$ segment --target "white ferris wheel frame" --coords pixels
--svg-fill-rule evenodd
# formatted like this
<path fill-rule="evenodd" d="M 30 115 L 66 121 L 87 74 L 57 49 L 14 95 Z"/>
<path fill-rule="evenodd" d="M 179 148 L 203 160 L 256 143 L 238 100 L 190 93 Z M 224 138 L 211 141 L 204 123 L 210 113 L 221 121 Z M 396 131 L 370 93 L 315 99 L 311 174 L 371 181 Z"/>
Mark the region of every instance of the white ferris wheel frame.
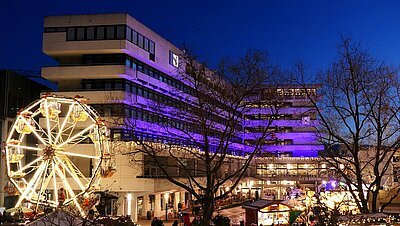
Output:
<path fill-rule="evenodd" d="M 42 98 L 30 104 L 19 113 L 10 131 L 5 145 L 7 174 L 9 179 L 15 186 L 20 194 L 16 207 L 21 206 L 25 200 L 35 204 L 55 207 L 74 203 L 81 214 L 85 215 L 81 205 L 78 201 L 78 197 L 93 192 L 98 186 L 102 177 L 101 172 L 104 168 L 109 166 L 110 154 L 109 134 L 106 125 L 95 110 L 84 103 L 78 98 L 71 98 L 52 96 L 43 96 Z M 87 159 L 92 165 L 91 177 L 86 177 L 72 161 L 70 157 Z M 89 139 L 93 141 L 94 153 L 77 153 L 74 147 Z M 26 155 L 30 152 L 37 155 L 34 160 L 28 161 Z M 59 199 L 60 186 L 65 189 L 64 200 Z M 33 137 L 39 144 L 32 145 L 32 140 L 28 141 L 28 137 Z M 61 110 L 67 109 L 66 113 Z"/>

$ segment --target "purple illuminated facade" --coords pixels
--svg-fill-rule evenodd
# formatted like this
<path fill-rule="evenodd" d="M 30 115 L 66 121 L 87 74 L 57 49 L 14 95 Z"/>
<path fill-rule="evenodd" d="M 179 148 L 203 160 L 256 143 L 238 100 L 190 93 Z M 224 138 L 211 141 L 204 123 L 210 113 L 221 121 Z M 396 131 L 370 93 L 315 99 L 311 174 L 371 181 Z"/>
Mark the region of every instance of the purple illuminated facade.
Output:
<path fill-rule="evenodd" d="M 126 140 L 141 139 L 157 142 L 166 142 L 182 145 L 192 145 L 176 136 L 172 136 L 165 129 L 165 123 L 172 124 L 177 128 L 197 134 L 198 126 L 188 119 L 172 113 L 174 109 L 186 110 L 195 107 L 192 96 L 194 91 L 192 87 L 176 73 L 181 50 L 127 14 L 99 14 L 91 15 L 56 16 L 44 18 L 43 52 L 58 61 L 59 67 L 43 67 L 41 76 L 58 84 L 58 95 L 72 96 L 79 95 L 89 99 L 89 104 L 96 109 L 107 120 L 118 117 L 122 117 L 134 122 L 135 130 L 115 125 L 111 131 L 111 139 L 116 140 Z M 278 190 L 278 197 L 285 192 L 281 188 L 292 186 L 299 182 L 313 186 L 318 179 L 318 151 L 322 149 L 315 137 L 313 126 L 316 122 L 315 116 L 309 113 L 310 107 L 300 89 L 283 85 L 275 90 L 279 95 L 281 105 L 279 114 L 274 114 L 274 121 L 271 130 L 274 134 L 264 144 L 263 151 L 255 161 L 256 177 L 266 177 L 265 181 L 256 181 L 250 192 L 258 191 L 262 197 L 264 191 Z M 143 206 L 132 207 L 132 213 L 121 213 L 129 208 L 117 209 L 119 215 L 126 214 L 133 216 L 134 221 L 137 215 L 145 216 L 146 212 L 150 210 L 154 212 L 154 216 L 160 216 L 165 212 L 161 203 L 166 192 L 173 192 L 173 206 L 188 199 L 184 191 L 157 178 L 161 176 L 160 172 L 143 157 L 142 163 L 134 171 L 126 156 L 117 156 L 117 172 L 112 179 L 118 182 L 104 181 L 104 187 L 118 193 L 120 203 L 125 203 L 127 194 L 131 193 Z M 245 146 L 250 145 L 265 122 L 265 118 L 271 115 L 263 104 L 261 92 L 271 88 L 266 86 L 260 92 L 260 97 L 251 103 L 252 107 L 243 118 L 242 131 L 237 132 L 242 135 L 232 138 L 232 155 L 244 156 Z M 215 120 L 224 120 L 218 115 L 214 115 Z M 196 165 L 189 158 L 188 163 Z M 157 108 L 162 104 L 164 108 Z M 243 183 L 242 190 L 246 189 Z M 284 175 L 290 175 L 289 179 Z"/>
<path fill-rule="evenodd" d="M 245 113 L 243 125 L 245 132 L 244 139 L 246 143 L 251 144 L 253 140 L 268 123 L 271 117 L 273 121 L 269 129 L 272 134 L 267 140 L 263 147 L 263 151 L 277 157 L 318 157 L 318 152 L 323 150 L 323 146 L 318 143 L 318 139 L 314 128 L 317 123 L 316 116 L 303 88 L 297 87 L 293 85 L 280 85 L 278 86 L 266 86 L 258 91 L 254 92 L 255 96 L 251 104 L 251 109 Z M 266 93 L 273 93 L 279 102 L 277 107 L 273 111 L 263 98 Z M 319 86 L 316 85 L 309 88 L 308 93 L 315 93 Z"/>

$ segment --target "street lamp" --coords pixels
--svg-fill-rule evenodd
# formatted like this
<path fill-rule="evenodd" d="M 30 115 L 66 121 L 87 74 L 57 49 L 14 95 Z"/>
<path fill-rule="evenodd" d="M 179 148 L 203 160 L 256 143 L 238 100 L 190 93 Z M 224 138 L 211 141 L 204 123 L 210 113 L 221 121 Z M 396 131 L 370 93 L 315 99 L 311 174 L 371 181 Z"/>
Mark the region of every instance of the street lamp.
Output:
<path fill-rule="evenodd" d="M 166 222 L 168 219 L 168 205 L 169 193 L 165 193 L 164 197 L 165 195 L 165 204 L 166 218 Z"/>

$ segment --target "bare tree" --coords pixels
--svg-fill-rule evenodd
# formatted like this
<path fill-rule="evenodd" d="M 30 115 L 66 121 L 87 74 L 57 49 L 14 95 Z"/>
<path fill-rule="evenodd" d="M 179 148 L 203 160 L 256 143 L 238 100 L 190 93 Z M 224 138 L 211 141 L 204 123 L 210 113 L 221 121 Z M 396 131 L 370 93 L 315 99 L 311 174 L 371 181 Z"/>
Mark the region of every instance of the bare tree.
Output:
<path fill-rule="evenodd" d="M 391 174 L 392 159 L 400 145 L 400 130 L 399 123 L 400 115 L 399 106 L 400 102 L 399 95 L 399 78 L 396 70 L 373 57 L 358 45 L 352 43 L 350 39 L 342 38 L 338 59 L 332 63 L 331 67 L 319 76 L 318 80 L 322 85 L 318 96 L 308 95 L 314 108 L 319 121 L 317 128 L 321 142 L 325 145 L 326 149 L 322 156 L 327 163 L 337 171 L 344 181 L 362 213 L 375 212 L 379 210 L 377 204 L 379 192 L 384 187 L 394 186 L 387 176 Z M 298 83 L 305 84 L 306 73 L 303 64 L 298 64 L 292 76 Z M 367 205 L 370 200 L 371 206 Z"/>
<path fill-rule="evenodd" d="M 272 116 L 254 140 L 251 145 L 246 145 L 243 140 L 243 115 L 248 111 L 251 104 L 258 96 L 259 92 L 255 92 L 264 84 L 271 81 L 273 70 L 268 64 L 266 53 L 258 51 L 250 51 L 237 62 L 222 61 L 217 71 L 211 71 L 203 64 L 198 63 L 196 59 L 185 53 L 179 57 L 180 65 L 177 71 L 177 77 L 181 77 L 182 85 L 173 91 L 184 103 L 175 104 L 169 100 L 159 101 L 155 98 L 148 104 L 158 116 L 163 115 L 162 119 L 153 120 L 153 129 L 165 132 L 165 138 L 161 139 L 155 138 L 151 139 L 135 136 L 133 142 L 121 142 L 120 145 L 124 146 L 125 154 L 134 158 L 140 155 L 141 161 L 145 160 L 147 165 L 152 164 L 160 171 L 161 176 L 176 185 L 184 189 L 194 196 L 201 206 L 203 215 L 201 225 L 208 225 L 215 209 L 215 201 L 223 198 L 232 192 L 246 174 L 246 171 L 253 159 L 261 149 L 264 142 L 270 136 L 268 129 L 272 122 Z M 263 98 L 264 103 L 269 103 L 271 116 L 278 110 L 272 93 L 271 93 Z M 124 118 L 118 121 L 130 130 L 136 131 L 138 120 Z M 218 193 L 223 186 L 224 192 Z"/>

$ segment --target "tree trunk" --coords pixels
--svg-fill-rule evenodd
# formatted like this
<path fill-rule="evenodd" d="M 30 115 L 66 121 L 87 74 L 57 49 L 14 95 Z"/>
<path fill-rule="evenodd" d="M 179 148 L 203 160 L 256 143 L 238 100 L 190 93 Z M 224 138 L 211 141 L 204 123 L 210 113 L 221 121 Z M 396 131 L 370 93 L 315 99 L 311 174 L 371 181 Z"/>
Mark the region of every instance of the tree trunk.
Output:
<path fill-rule="evenodd" d="M 377 201 L 378 203 L 379 188 L 378 188 L 374 190 L 373 191 L 372 196 L 371 211 L 374 212 L 378 212 Z"/>
<path fill-rule="evenodd" d="M 211 222 L 213 214 L 215 209 L 214 200 L 213 194 L 206 194 L 203 199 L 202 212 L 202 219 L 200 225 L 203 226 L 209 226 Z"/>

